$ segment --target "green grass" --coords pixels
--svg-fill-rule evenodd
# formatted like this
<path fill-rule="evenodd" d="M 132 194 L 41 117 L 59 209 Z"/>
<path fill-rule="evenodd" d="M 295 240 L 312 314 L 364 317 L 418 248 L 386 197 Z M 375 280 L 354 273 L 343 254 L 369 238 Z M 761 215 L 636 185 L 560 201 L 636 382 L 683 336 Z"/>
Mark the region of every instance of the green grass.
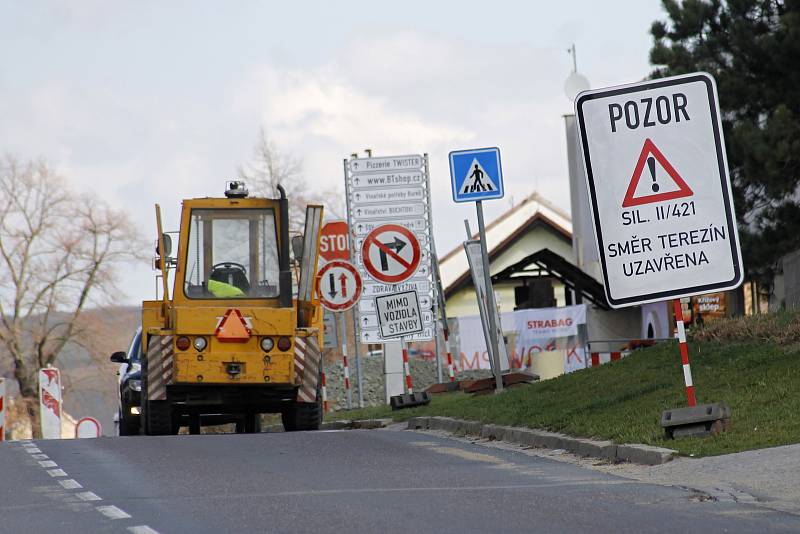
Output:
<path fill-rule="evenodd" d="M 330 418 L 358 418 L 391 417 L 401 421 L 417 415 L 440 415 L 492 423 L 553 430 L 575 436 L 610 439 L 618 443 L 643 443 L 672 448 L 688 455 L 714 455 L 800 442 L 800 344 L 781 346 L 770 341 L 768 336 L 757 341 L 690 341 L 689 346 L 695 389 L 699 403 L 726 401 L 732 408 L 732 428 L 718 437 L 665 440 L 659 423 L 661 412 L 666 409 L 687 406 L 679 355 L 676 343 L 666 343 L 647 349 L 637 351 L 625 359 L 593 369 L 583 370 L 529 386 L 513 388 L 500 395 L 473 397 L 460 393 L 436 396 L 429 406 L 392 412 L 387 406 L 332 414 Z"/>

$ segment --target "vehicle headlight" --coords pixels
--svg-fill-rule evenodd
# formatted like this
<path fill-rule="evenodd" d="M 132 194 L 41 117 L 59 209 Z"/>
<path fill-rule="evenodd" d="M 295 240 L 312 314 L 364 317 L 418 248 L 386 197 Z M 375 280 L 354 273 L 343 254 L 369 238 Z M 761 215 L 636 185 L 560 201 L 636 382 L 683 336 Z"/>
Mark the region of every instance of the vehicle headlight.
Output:
<path fill-rule="evenodd" d="M 142 391 L 141 390 L 141 380 L 137 379 L 130 379 L 128 382 L 128 387 L 132 390 L 138 392 Z"/>
<path fill-rule="evenodd" d="M 137 362 L 133 362 L 130 366 L 128 373 L 140 372 L 141 370 L 141 364 Z"/>
<path fill-rule="evenodd" d="M 274 340 L 269 337 L 265 337 L 260 340 L 260 345 L 263 351 L 268 352 L 272 350 L 274 346 Z"/>
<path fill-rule="evenodd" d="M 197 336 L 199 337 L 196 337 L 193 343 L 195 349 L 199 352 L 203 351 L 206 347 L 207 346 L 207 342 L 205 338 L 201 336 Z"/>

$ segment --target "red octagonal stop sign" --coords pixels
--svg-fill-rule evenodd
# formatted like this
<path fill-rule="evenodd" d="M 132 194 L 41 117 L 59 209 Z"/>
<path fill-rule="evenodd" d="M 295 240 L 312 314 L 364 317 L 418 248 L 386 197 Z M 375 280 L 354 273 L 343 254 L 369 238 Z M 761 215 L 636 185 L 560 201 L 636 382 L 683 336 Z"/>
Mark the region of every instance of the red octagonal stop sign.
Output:
<path fill-rule="evenodd" d="M 321 230 L 320 245 L 319 253 L 321 258 L 329 262 L 335 260 L 349 260 L 350 256 L 348 244 L 348 227 L 346 221 L 333 221 L 325 224 Z"/>

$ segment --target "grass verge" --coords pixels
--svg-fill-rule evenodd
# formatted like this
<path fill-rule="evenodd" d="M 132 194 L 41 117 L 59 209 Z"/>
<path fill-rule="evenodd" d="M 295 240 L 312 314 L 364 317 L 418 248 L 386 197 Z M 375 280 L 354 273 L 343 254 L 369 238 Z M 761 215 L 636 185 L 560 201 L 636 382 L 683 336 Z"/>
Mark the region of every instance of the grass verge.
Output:
<path fill-rule="evenodd" d="M 610 439 L 618 443 L 643 443 L 675 449 L 683 454 L 699 456 L 715 455 L 800 442 L 800 344 L 780 345 L 763 336 L 756 341 L 741 341 L 737 336 L 727 340 L 715 334 L 713 341 L 690 341 L 689 350 L 698 403 L 725 401 L 732 407 L 732 429 L 721 436 L 665 440 L 659 423 L 662 410 L 686 406 L 682 371 L 676 343 L 667 343 L 637 351 L 625 359 L 592 369 L 583 370 L 529 386 L 511 389 L 498 396 L 473 397 L 460 393 L 436 396 L 429 406 L 392 412 L 387 406 L 332 413 L 325 419 L 344 419 L 390 417 L 400 421 L 419 415 L 439 415 L 499 424 L 545 429 L 582 437 Z"/>

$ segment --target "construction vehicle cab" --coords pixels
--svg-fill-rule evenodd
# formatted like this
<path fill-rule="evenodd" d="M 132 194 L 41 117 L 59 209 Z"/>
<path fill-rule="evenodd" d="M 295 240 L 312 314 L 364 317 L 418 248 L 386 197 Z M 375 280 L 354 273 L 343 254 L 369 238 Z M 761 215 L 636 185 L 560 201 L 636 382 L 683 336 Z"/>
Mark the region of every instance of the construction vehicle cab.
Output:
<path fill-rule="evenodd" d="M 320 387 L 322 370 L 321 347 L 322 313 L 313 291 L 322 214 L 321 206 L 307 207 L 302 259 L 295 256 L 297 280 L 293 279 L 290 252 L 288 200 L 280 185 L 278 199 L 249 198 L 243 182 L 230 182 L 224 198 L 184 199 L 176 254 L 172 254 L 172 239 L 162 231 L 160 209 L 156 206 L 158 237 L 156 264 L 161 278 L 162 299 L 142 302 L 142 431 L 149 435 L 176 433 L 185 424 L 195 434 L 201 425 L 236 421 L 238 430 L 257 432 L 261 413 L 280 413 L 286 430 L 317 430 L 322 418 Z"/>

